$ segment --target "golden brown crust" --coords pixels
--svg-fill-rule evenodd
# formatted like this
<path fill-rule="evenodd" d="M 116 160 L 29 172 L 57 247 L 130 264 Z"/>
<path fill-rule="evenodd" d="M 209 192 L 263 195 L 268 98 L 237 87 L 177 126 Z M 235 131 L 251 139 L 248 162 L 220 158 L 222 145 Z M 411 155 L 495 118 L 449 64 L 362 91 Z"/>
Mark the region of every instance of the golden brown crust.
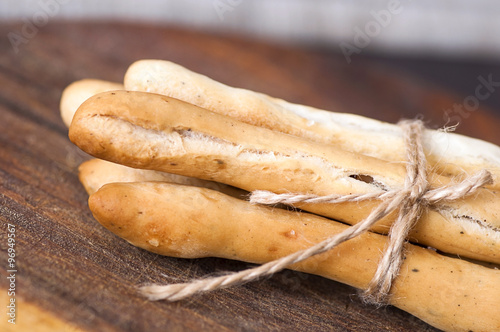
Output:
<path fill-rule="evenodd" d="M 387 162 L 262 128 L 249 125 L 166 96 L 137 92 L 116 91 L 97 95 L 89 99 L 80 107 L 70 128 L 70 139 L 83 150 L 97 157 L 133 167 L 157 170 L 226 183 L 249 191 L 263 189 L 278 192 L 293 192 L 312 193 L 321 195 L 334 193 L 341 194 L 375 192 L 381 189 L 397 189 L 403 187 L 405 170 L 403 165 Z M 448 205 L 444 214 L 431 209 L 423 216 L 411 234 L 411 239 L 447 252 L 481 260 L 499 263 L 500 231 L 500 197 L 498 193 L 480 190 L 477 194 Z M 358 203 L 301 205 L 303 209 L 352 224 L 361 221 L 377 205 L 377 200 Z M 435 186 L 450 182 L 449 178 L 433 175 L 430 182 Z M 393 214 L 381 222 L 375 230 L 383 233 L 393 219 Z M 356 179 L 356 175 L 365 175 L 373 181 L 366 182 Z"/>
<path fill-rule="evenodd" d="M 119 182 L 160 181 L 204 187 L 220 191 L 231 196 L 238 197 L 248 194 L 245 191 L 229 186 L 210 181 L 161 172 L 146 170 L 136 169 L 113 163 L 102 160 L 95 159 L 83 163 L 79 168 L 79 177 L 81 182 L 89 195 L 93 193 L 106 183 Z M 61 115 L 64 123 L 69 127 L 73 118 L 74 114 L 80 105 L 87 99 L 99 93 L 107 91 L 122 90 L 123 84 L 94 79 L 84 79 L 73 83 L 66 88 L 63 92 L 61 100 Z"/>
<path fill-rule="evenodd" d="M 99 188 L 108 183 L 125 182 L 144 182 L 148 181 L 161 182 L 165 182 L 206 188 L 218 191 L 233 197 L 245 197 L 249 192 L 230 186 L 215 182 L 163 172 L 131 168 L 118 164 L 98 159 L 92 159 L 81 164 L 79 168 L 79 179 L 89 195 L 95 193 Z"/>
<path fill-rule="evenodd" d="M 345 229 L 347 226 L 316 216 L 304 213 L 292 212 L 253 205 L 208 189 L 157 183 L 107 184 L 89 198 L 89 205 L 95 217 L 103 226 L 136 246 L 164 255 L 188 258 L 214 256 L 256 263 L 263 263 L 311 246 L 316 243 Z M 500 306 L 500 271 L 464 261 L 443 256 L 417 246 L 407 245 L 406 259 L 392 290 L 391 304 L 411 313 L 432 325 L 448 331 L 493 331 L 500 328 L 496 307 Z M 372 233 L 368 233 L 347 242 L 332 250 L 292 266 L 293 269 L 316 274 L 345 283 L 362 289 L 366 288 L 375 271 L 377 263 L 386 244 L 387 237 Z"/>
<path fill-rule="evenodd" d="M 401 129 L 395 125 L 351 114 L 330 112 L 292 103 L 249 90 L 233 88 L 191 71 L 172 62 L 160 60 L 140 60 L 131 65 L 126 73 L 124 83 L 127 90 L 151 92 L 167 95 L 247 123 L 298 136 L 322 143 L 334 145 L 348 151 L 352 151 L 385 160 L 397 162 L 405 161 L 405 155 Z M 490 188 L 500 189 L 500 147 L 483 141 L 455 134 L 426 129 L 424 136 L 424 147 L 431 170 L 441 174 L 462 177 L 464 172 L 469 174 L 482 169 L 488 169 L 493 175 L 496 181 Z"/>
<path fill-rule="evenodd" d="M 67 127 L 69 127 L 75 112 L 84 101 L 96 94 L 107 91 L 120 90 L 124 90 L 123 84 L 94 79 L 83 79 L 70 84 L 63 92 L 61 97 L 60 108 L 61 116 Z"/>

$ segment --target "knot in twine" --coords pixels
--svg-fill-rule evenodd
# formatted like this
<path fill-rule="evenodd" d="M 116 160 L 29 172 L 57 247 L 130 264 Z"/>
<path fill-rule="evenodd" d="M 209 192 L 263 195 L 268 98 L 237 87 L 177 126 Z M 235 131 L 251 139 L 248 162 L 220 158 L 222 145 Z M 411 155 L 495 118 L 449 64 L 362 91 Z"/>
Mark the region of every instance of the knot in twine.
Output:
<path fill-rule="evenodd" d="M 372 280 L 362 296 L 366 302 L 379 305 L 388 303 L 392 282 L 397 276 L 404 259 L 404 245 L 411 229 L 415 225 L 423 211 L 429 206 L 462 198 L 474 192 L 480 187 L 493 182 L 490 172 L 482 170 L 457 184 L 453 184 L 430 190 L 426 172 L 426 160 L 422 143 L 424 127 L 420 120 L 399 122 L 403 132 L 407 160 L 405 184 L 402 189 L 363 194 L 317 196 L 296 194 L 276 194 L 266 191 L 254 191 L 250 198 L 250 203 L 271 205 L 282 203 L 291 205 L 299 203 L 329 203 L 358 202 L 366 200 L 377 199 L 382 201 L 364 220 L 325 240 L 311 247 L 256 267 L 227 275 L 197 280 L 189 283 L 166 285 L 149 285 L 141 287 L 141 292 L 151 300 L 160 300 L 177 301 L 199 293 L 224 288 L 249 282 L 278 272 L 291 265 L 327 251 L 350 239 L 354 238 L 366 232 L 378 221 L 399 208 L 399 212 L 389 231 L 389 241 Z"/>

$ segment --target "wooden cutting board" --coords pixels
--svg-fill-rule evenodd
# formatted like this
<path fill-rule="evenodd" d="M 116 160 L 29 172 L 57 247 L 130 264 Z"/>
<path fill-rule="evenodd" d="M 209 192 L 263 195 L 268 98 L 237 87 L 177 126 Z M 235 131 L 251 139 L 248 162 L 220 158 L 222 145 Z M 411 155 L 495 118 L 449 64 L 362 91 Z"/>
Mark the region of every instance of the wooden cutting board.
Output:
<path fill-rule="evenodd" d="M 252 89 L 292 101 L 331 110 L 355 113 L 390 122 L 422 116 L 429 126 L 436 128 L 445 124 L 444 110 L 461 101 L 428 84 L 375 65 L 360 57 L 347 64 L 341 55 L 286 47 L 234 37 L 217 35 L 165 27 L 125 24 L 77 23 L 51 23 L 20 44 L 17 54 L 6 36 L 11 32 L 23 32 L 21 24 L 0 25 L 0 162 L 0 254 L 2 265 L 0 269 L 0 297 L 4 310 L 8 300 L 7 224 L 15 224 L 16 234 L 15 298 L 17 302 L 16 325 L 8 324 L 4 311 L 0 317 L 0 331 L 19 331 L 59 331 L 355 331 L 436 331 L 422 321 L 394 307 L 377 308 L 362 304 L 355 289 L 323 278 L 287 270 L 265 280 L 192 298 L 178 303 L 149 302 L 137 293 L 136 286 L 147 282 L 181 282 L 211 274 L 248 268 L 249 264 L 221 259 L 203 259 L 187 260 L 162 257 L 134 247 L 105 230 L 93 218 L 87 206 L 87 196 L 77 179 L 77 166 L 88 157 L 69 142 L 66 129 L 59 116 L 58 105 L 62 90 L 73 81 L 84 78 L 97 78 L 121 82 L 128 66 L 135 60 L 146 58 L 168 59 L 230 85 Z M 500 120 L 484 109 L 478 109 L 463 122 L 457 131 L 500 144 Z"/>

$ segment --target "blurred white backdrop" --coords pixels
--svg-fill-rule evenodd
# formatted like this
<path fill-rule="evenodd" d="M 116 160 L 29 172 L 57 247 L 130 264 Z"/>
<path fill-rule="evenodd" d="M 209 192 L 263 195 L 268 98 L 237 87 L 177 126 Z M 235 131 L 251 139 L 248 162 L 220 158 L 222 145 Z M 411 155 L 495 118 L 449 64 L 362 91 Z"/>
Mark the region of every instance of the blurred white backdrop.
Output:
<path fill-rule="evenodd" d="M 144 0 L 140 1 L 124 0 L 1 0 L 0 5 L 0 21 L 22 20 L 43 20 L 43 15 L 61 19 L 124 20 L 149 22 L 244 34 L 286 43 L 301 43 L 325 45 L 348 55 L 364 50 L 382 53 L 442 56 L 447 57 L 490 58 L 494 59 L 500 55 L 500 3 L 495 0 L 443 0 L 439 1 L 427 0 L 416 1 L 402 0 L 255 0 Z"/>

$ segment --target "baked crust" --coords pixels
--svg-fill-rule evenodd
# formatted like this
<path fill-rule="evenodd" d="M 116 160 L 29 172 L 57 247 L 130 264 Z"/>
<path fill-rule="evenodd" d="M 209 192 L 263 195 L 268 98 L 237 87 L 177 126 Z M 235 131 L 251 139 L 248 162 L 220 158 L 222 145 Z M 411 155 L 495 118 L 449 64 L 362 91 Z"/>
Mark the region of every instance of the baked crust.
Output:
<path fill-rule="evenodd" d="M 405 154 L 401 128 L 395 125 L 352 114 L 326 111 L 307 106 L 292 103 L 257 92 L 230 87 L 171 62 L 162 60 L 140 60 L 130 66 L 125 76 L 124 83 L 127 90 L 150 92 L 167 95 L 250 124 L 301 137 L 322 143 L 334 145 L 343 149 L 393 162 L 405 162 Z M 492 173 L 495 181 L 491 188 L 500 189 L 500 147 L 487 142 L 456 134 L 433 130 L 426 130 L 424 134 L 424 148 L 431 171 L 445 175 L 463 178 L 464 174 L 470 174 L 482 169 L 487 169 Z"/>
<path fill-rule="evenodd" d="M 63 121 L 67 127 L 69 127 L 75 112 L 84 101 L 96 94 L 107 91 L 120 90 L 124 89 L 124 84 L 95 79 L 85 79 L 74 82 L 67 87 L 66 87 L 62 94 L 60 104 L 60 113 Z"/>
<path fill-rule="evenodd" d="M 94 193 L 105 184 L 121 182 L 165 182 L 206 188 L 218 191 L 225 194 L 233 197 L 242 198 L 247 196 L 248 192 L 234 187 L 219 183 L 180 175 L 156 171 L 132 168 L 118 164 L 99 159 L 92 159 L 82 163 L 79 167 L 79 177 L 80 181 L 89 195 Z"/>
<path fill-rule="evenodd" d="M 106 228 L 134 245 L 159 254 L 184 258 L 219 257 L 261 264 L 309 247 L 344 230 L 347 226 L 318 216 L 253 205 L 208 189 L 162 183 L 121 183 L 106 185 L 89 198 L 89 205 L 96 219 Z M 442 256 L 431 250 L 408 244 L 405 249 L 406 258 L 392 287 L 390 303 L 414 315 L 436 327 L 448 331 L 495 331 L 500 329 L 500 322 L 496 308 L 500 306 L 500 271 L 457 259 Z M 363 289 L 367 287 L 376 270 L 377 264 L 386 245 L 388 237 L 368 232 L 329 251 L 312 257 L 289 268 L 319 275 Z"/>
<path fill-rule="evenodd" d="M 220 182 L 250 191 L 261 189 L 273 191 L 277 193 L 290 192 L 311 193 L 321 195 L 336 193 L 340 194 L 363 193 L 402 188 L 406 171 L 403 165 L 343 150 L 336 147 L 250 125 L 166 96 L 141 92 L 115 91 L 99 94 L 89 99 L 78 110 L 70 128 L 69 137 L 76 145 L 93 156 L 132 167 L 156 170 Z M 427 210 L 411 234 L 411 240 L 450 253 L 485 261 L 500 263 L 500 196 L 497 192 L 481 189 L 476 194 L 449 204 L 444 208 Z M 303 209 L 352 224 L 363 220 L 376 205 L 377 200 L 358 203 L 299 205 Z M 431 187 L 435 187 L 449 183 L 450 178 L 431 173 L 430 178 Z M 384 233 L 394 218 L 394 213 L 381 221 L 373 230 Z"/>

